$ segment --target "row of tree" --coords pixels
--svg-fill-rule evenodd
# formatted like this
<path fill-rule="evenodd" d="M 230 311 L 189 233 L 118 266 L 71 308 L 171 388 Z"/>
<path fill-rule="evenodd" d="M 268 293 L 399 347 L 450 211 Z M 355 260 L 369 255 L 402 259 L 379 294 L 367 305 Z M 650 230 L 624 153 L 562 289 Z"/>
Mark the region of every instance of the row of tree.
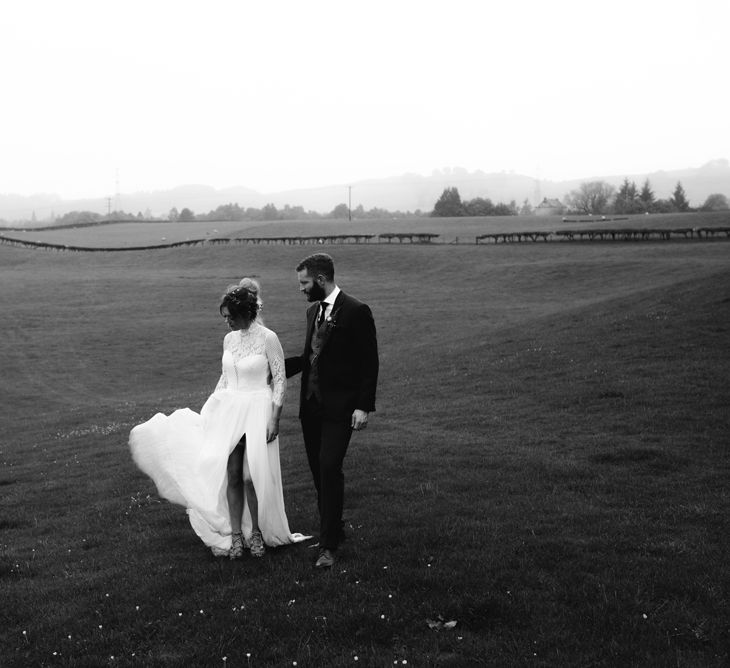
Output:
<path fill-rule="evenodd" d="M 685 212 L 694 210 L 707 211 L 721 211 L 730 210 L 730 203 L 725 195 L 718 193 L 710 194 L 702 205 L 697 210 L 691 207 L 681 182 L 677 183 L 669 199 L 657 199 L 648 178 L 639 189 L 635 183 L 626 177 L 618 189 L 603 181 L 588 182 L 580 184 L 579 188 L 570 192 L 564 201 L 570 212 L 584 214 L 628 214 Z"/>
<path fill-rule="evenodd" d="M 116 221 L 157 221 L 164 220 L 173 222 L 218 221 L 273 221 L 335 219 L 346 220 L 354 218 L 360 219 L 407 218 L 424 216 L 423 212 L 419 210 L 413 212 L 389 211 L 385 209 L 375 208 L 367 210 L 361 205 L 351 211 L 346 203 L 338 204 L 331 212 L 323 214 L 315 211 L 307 211 L 302 207 L 285 205 L 281 210 L 273 204 L 267 204 L 262 208 L 242 207 L 237 203 L 229 203 L 218 207 L 207 213 L 197 214 L 188 207 L 179 210 L 174 206 L 165 217 L 155 217 L 149 212 L 133 214 L 123 211 L 113 211 L 105 215 L 89 211 L 72 211 L 54 219 L 54 225 L 89 225 L 111 220 Z"/>
<path fill-rule="evenodd" d="M 636 183 L 626 178 L 618 189 L 604 181 L 584 182 L 564 198 L 564 213 L 599 215 L 612 214 L 666 213 L 691 211 L 692 209 L 681 182 L 677 183 L 670 198 L 658 200 L 647 178 L 641 188 L 637 188 Z M 534 211 L 527 199 L 519 209 L 514 200 L 507 204 L 500 203 L 495 205 L 488 198 L 478 198 L 462 201 L 458 189 L 454 187 L 445 188 L 435 205 L 431 215 L 436 217 L 528 215 Z M 730 210 L 730 203 L 725 195 L 716 193 L 708 196 L 705 202 L 698 210 L 703 211 L 721 211 Z"/>
<path fill-rule="evenodd" d="M 55 219 L 54 224 L 59 225 L 93 224 L 107 220 L 167 220 L 175 222 L 211 221 L 271 221 L 333 219 L 345 220 L 358 219 L 408 218 L 424 216 L 423 211 L 405 212 L 374 208 L 367 210 L 361 205 L 352 210 L 343 202 L 327 214 L 306 210 L 302 207 L 286 205 L 279 210 L 272 202 L 261 208 L 242 207 L 237 203 L 227 203 L 207 213 L 197 214 L 189 208 L 178 209 L 174 206 L 165 218 L 153 217 L 149 211 L 133 214 L 118 210 L 105 215 L 87 211 L 73 211 Z M 657 199 L 647 178 L 639 189 L 634 182 L 626 178 L 618 189 L 604 181 L 585 182 L 564 197 L 564 213 L 595 215 L 684 212 L 693 210 L 679 181 L 669 199 Z M 463 201 L 456 187 L 444 188 L 430 215 L 436 217 L 528 215 L 534 212 L 527 198 L 519 208 L 515 201 L 494 204 L 490 198 L 480 197 Z M 726 195 L 714 193 L 708 196 L 700 211 L 730 211 L 730 204 Z"/>
<path fill-rule="evenodd" d="M 500 203 L 495 204 L 488 198 L 479 197 L 469 200 L 462 200 L 457 187 L 445 188 L 435 204 L 431 216 L 438 217 L 483 216 L 495 216 L 516 215 L 520 213 L 514 200 L 508 204 Z"/>
<path fill-rule="evenodd" d="M 640 189 L 626 178 L 618 189 L 604 181 L 594 181 L 581 183 L 579 187 L 568 194 L 565 198 L 565 203 L 569 213 L 586 214 L 624 214 L 685 212 L 690 210 L 690 205 L 682 185 L 678 182 L 670 199 L 657 199 L 648 179 L 644 183 Z"/>
<path fill-rule="evenodd" d="M 229 203 L 218 207 L 206 214 L 196 214 L 188 208 L 184 208 L 180 211 L 173 207 L 168 215 L 169 220 L 185 222 L 198 221 L 266 221 L 289 220 L 344 219 L 358 218 L 363 219 L 419 217 L 423 215 L 422 211 L 408 212 L 404 213 L 400 211 L 391 212 L 384 209 L 374 208 L 366 211 L 362 205 L 352 210 L 344 203 L 339 204 L 330 212 L 323 214 L 313 211 L 305 211 L 304 207 L 285 205 L 281 210 L 271 203 L 266 205 L 261 209 L 250 207 L 245 209 L 236 203 Z"/>

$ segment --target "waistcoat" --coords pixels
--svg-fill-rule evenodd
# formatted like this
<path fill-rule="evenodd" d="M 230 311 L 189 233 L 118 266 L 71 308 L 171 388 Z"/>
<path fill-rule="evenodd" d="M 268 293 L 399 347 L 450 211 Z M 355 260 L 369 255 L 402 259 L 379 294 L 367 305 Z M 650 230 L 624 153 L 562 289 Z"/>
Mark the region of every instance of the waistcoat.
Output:
<path fill-rule="evenodd" d="M 318 327 L 315 320 L 314 328 L 311 340 L 310 367 L 308 378 L 306 397 L 310 399 L 312 395 L 320 402 L 322 401 L 319 383 L 319 371 L 318 366 L 319 356 L 323 346 L 324 340 L 324 334 L 326 330 L 326 321 Z"/>

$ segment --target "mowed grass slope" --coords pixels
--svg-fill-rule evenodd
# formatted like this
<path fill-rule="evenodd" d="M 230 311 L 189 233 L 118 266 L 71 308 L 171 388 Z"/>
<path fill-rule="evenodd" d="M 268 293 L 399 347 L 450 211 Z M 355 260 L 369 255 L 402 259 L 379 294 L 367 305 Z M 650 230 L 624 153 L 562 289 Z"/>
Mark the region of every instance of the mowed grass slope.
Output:
<path fill-rule="evenodd" d="M 557 244 L 488 247 L 410 246 L 325 246 L 336 258 L 340 285 L 371 304 L 378 324 L 381 362 L 378 409 L 367 432 L 355 436 L 346 462 L 348 539 L 338 566 L 329 573 L 313 572 L 314 551 L 305 544 L 272 550 L 263 560 L 234 563 L 212 558 L 194 536 L 181 509 L 158 501 L 153 486 L 131 463 L 125 442 L 129 428 L 160 410 L 201 406 L 218 378 L 224 324 L 216 309 L 222 288 L 242 275 L 257 275 L 264 285 L 265 323 L 277 331 L 288 355 L 302 346 L 305 303 L 297 291 L 293 267 L 312 247 L 223 247 L 101 254 L 59 254 L 0 247 L 2 294 L 0 497 L 1 665 L 301 666 L 386 665 L 721 666 L 728 662 L 727 523 L 728 509 L 727 397 L 730 278 L 727 243 L 691 243 Z M 281 439 L 285 497 L 292 530 L 316 533 L 313 492 L 296 421 L 297 379 L 288 390 Z"/>
<path fill-rule="evenodd" d="M 148 246 L 157 246 L 192 240 L 251 238 L 276 238 L 360 234 L 376 235 L 390 233 L 410 234 L 417 233 L 439 234 L 436 243 L 474 243 L 477 235 L 514 231 L 553 231 L 563 229 L 592 229 L 641 228 L 668 229 L 730 226 L 730 215 L 726 212 L 693 212 L 670 214 L 633 215 L 614 220 L 610 216 L 605 221 L 599 216 L 590 217 L 570 216 L 566 222 L 561 216 L 504 216 L 441 218 L 426 217 L 401 219 L 395 218 L 339 220 L 332 219 L 264 222 L 260 221 L 176 222 L 130 222 L 104 223 L 92 226 L 34 229 L 0 229 L 0 235 L 17 239 L 86 248 L 114 248 L 125 249 Z M 583 217 L 584 222 L 576 222 Z"/>

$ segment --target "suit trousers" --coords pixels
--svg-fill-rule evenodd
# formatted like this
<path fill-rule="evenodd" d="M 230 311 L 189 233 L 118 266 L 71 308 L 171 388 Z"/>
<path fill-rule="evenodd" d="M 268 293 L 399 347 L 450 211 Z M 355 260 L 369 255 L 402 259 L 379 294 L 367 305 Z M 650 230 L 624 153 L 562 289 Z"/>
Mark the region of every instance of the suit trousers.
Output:
<path fill-rule="evenodd" d="M 320 548 L 336 550 L 343 537 L 343 523 L 342 519 L 344 495 L 344 482 L 343 463 L 352 434 L 351 416 L 339 420 L 323 419 L 322 408 L 318 401 L 313 396 L 305 401 L 301 419 L 303 435 L 308 461 L 317 493 L 318 505 L 320 517 Z"/>

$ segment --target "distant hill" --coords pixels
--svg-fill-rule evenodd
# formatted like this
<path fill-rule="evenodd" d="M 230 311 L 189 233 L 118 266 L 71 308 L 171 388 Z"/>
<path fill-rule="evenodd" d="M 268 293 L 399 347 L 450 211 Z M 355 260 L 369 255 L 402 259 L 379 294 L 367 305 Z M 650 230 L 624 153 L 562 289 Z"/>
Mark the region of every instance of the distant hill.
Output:
<path fill-rule="evenodd" d="M 473 172 L 460 168 L 438 170 L 427 176 L 411 174 L 315 188 L 263 193 L 244 187 L 238 187 L 218 190 L 204 185 L 183 185 L 170 190 L 121 194 L 112 206 L 130 213 L 165 217 L 171 208 L 189 208 L 196 213 L 206 213 L 224 204 L 237 203 L 243 208 L 252 207 L 259 208 L 272 202 L 278 209 L 288 205 L 325 213 L 342 203 L 347 204 L 350 191 L 352 208 L 362 205 L 364 209 L 380 208 L 390 211 L 430 211 L 445 187 L 457 187 L 463 200 L 486 196 L 495 203 L 515 200 L 520 206 L 526 198 L 533 206 L 545 197 L 562 199 L 583 181 L 602 180 L 618 187 L 625 177 L 641 186 L 647 177 L 657 198 L 669 198 L 677 182 L 681 181 L 692 206 L 700 206 L 710 193 L 720 193 L 730 196 L 730 162 L 726 159 L 718 159 L 699 167 L 645 174 L 597 175 L 569 181 L 538 180 L 533 177 L 509 172 L 487 173 L 478 170 Z M 0 195 L 0 220 L 12 221 L 36 219 L 41 222 L 74 210 L 107 213 L 107 199 L 64 200 L 53 194 L 40 194 L 35 196 Z"/>

